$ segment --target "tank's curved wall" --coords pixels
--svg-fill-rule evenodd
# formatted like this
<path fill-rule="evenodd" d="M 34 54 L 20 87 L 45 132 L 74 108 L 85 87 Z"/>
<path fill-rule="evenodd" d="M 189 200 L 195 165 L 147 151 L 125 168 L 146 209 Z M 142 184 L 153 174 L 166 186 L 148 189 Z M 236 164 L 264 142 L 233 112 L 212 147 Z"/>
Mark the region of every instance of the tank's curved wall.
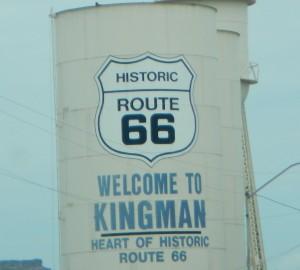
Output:
<path fill-rule="evenodd" d="M 240 56 L 244 53 L 240 48 L 240 36 L 236 33 L 218 30 L 219 26 L 218 17 L 221 11 L 209 6 L 169 3 L 154 3 L 96 7 L 58 13 L 54 18 L 55 26 L 57 85 L 56 104 L 59 123 L 57 127 L 60 195 L 61 270 L 91 269 L 158 269 L 181 269 L 226 270 L 245 265 L 243 205 L 241 168 L 242 160 L 240 136 L 241 129 L 240 106 Z M 148 71 L 152 68 L 161 73 L 166 63 L 175 69 L 175 63 L 185 63 L 184 68 L 191 69 L 193 80 L 190 91 L 179 89 L 164 89 L 163 97 L 179 101 L 178 110 L 186 111 L 186 117 L 195 117 L 196 126 L 175 125 L 176 139 L 189 135 L 194 128 L 196 134 L 191 145 L 184 151 L 168 155 L 152 163 L 112 151 L 102 143 L 97 130 L 104 109 L 109 118 L 108 95 L 115 95 L 117 88 L 107 92 L 102 86 L 101 74 L 110 70 L 109 62 L 115 63 L 118 57 L 122 71 L 130 71 L 134 63 L 144 63 Z M 146 192 L 133 195 L 131 179 L 133 174 L 148 177 L 158 175 L 167 177 L 168 189 L 163 192 Z M 159 89 L 155 89 L 157 96 L 147 89 L 135 89 L 138 97 L 148 97 L 153 99 L 159 96 Z M 173 105 L 174 115 L 178 115 L 176 101 Z M 174 209 L 176 218 L 175 222 L 170 215 Z M 104 176 L 112 176 L 105 185 Z M 163 204 L 165 213 L 157 206 Z M 200 184 L 195 187 L 189 185 L 194 182 Z M 111 110 L 112 126 L 114 112 Z M 124 99 L 132 97 L 126 94 Z M 117 142 L 110 142 L 118 147 Z M 146 247 L 141 246 L 144 240 Z M 186 93 L 179 96 L 180 91 Z M 163 155 L 165 150 L 161 144 Z M 134 214 L 130 210 L 133 206 Z"/>
<path fill-rule="evenodd" d="M 226 269 L 237 269 L 242 267 L 246 267 L 245 262 L 245 255 L 246 245 L 245 238 L 233 236 L 237 235 L 241 235 L 245 232 L 244 209 L 244 185 L 243 168 L 242 135 L 241 104 L 240 70 L 239 67 L 239 40 L 240 36 L 239 33 L 225 30 L 217 30 L 218 42 L 219 62 L 218 69 L 217 84 L 220 91 L 221 124 L 222 144 L 222 161 L 224 190 L 226 190 L 224 194 L 224 220 L 226 251 L 226 258 L 232 258 L 226 261 Z"/>

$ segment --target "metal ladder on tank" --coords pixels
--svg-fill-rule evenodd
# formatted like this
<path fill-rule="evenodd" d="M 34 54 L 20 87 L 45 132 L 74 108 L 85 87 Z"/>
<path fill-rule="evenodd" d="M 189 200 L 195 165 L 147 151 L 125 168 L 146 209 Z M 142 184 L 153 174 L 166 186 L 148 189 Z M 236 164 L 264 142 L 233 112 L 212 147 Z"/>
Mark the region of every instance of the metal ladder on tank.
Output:
<path fill-rule="evenodd" d="M 245 182 L 246 211 L 247 233 L 247 266 L 248 270 L 267 270 L 267 268 L 264 251 L 259 211 L 257 200 L 257 196 L 251 196 L 256 190 L 254 174 L 249 140 L 245 109 L 244 104 L 242 106 L 243 137 L 243 146 L 244 164 L 245 176 L 244 174 Z"/>

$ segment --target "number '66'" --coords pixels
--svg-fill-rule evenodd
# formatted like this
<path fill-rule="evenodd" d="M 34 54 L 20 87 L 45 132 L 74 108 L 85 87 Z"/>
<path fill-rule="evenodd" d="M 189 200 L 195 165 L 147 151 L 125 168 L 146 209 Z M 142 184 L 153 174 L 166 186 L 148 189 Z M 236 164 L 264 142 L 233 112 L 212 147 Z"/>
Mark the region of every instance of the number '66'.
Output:
<path fill-rule="evenodd" d="M 147 121 L 146 115 L 140 114 L 134 114 L 126 115 L 122 117 L 122 140 L 125 145 L 139 145 L 143 144 L 147 141 L 148 137 L 148 131 L 151 135 L 151 141 L 155 144 L 172 144 L 175 140 L 175 130 L 172 125 L 160 124 L 160 120 L 168 121 L 166 123 L 174 123 L 174 115 L 170 114 L 157 113 L 152 115 L 150 119 L 150 132 L 144 125 Z M 140 124 L 131 125 L 130 121 L 136 121 Z"/>

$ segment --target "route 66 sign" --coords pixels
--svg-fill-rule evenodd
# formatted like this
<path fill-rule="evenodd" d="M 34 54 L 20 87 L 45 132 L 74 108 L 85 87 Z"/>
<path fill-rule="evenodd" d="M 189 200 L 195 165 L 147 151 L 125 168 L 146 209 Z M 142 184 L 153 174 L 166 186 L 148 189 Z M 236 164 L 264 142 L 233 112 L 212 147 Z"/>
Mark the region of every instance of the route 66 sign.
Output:
<path fill-rule="evenodd" d="M 96 131 L 99 142 L 106 150 L 118 156 L 141 159 L 151 166 L 160 159 L 183 154 L 191 148 L 196 137 L 197 127 L 196 116 L 192 100 L 192 91 L 195 78 L 195 74 L 183 56 L 168 58 L 159 57 L 151 54 L 145 54 L 135 58 L 118 58 L 110 56 L 96 74 L 96 80 L 100 95 L 99 105 L 96 116 Z"/>

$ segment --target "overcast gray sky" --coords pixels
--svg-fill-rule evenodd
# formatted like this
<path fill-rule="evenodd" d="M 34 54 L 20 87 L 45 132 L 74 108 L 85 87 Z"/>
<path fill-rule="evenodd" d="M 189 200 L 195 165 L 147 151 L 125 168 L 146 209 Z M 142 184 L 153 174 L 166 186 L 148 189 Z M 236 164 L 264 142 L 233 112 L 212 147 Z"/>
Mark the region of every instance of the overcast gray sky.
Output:
<path fill-rule="evenodd" d="M 300 6 L 300 2 L 296 0 L 279 1 L 263 0 L 258 0 L 256 5 L 250 8 L 249 26 L 250 48 L 250 58 L 260 64 L 260 83 L 251 89 L 251 93 L 247 101 L 247 110 L 257 187 L 263 183 L 289 164 L 300 160 L 300 123 L 299 119 L 300 111 L 300 91 L 299 70 L 300 54 L 299 50 L 300 40 L 300 22 L 298 10 Z M 264 240 L 269 270 L 295 270 L 300 268 L 300 238 L 298 230 L 300 223 L 300 213 L 280 206 L 265 200 L 259 199 L 261 211 Z M 300 207 L 300 199 L 299 195 L 300 185 L 299 177 L 300 173 L 300 166 L 285 174 L 259 193 L 293 206 Z"/>
<path fill-rule="evenodd" d="M 54 188 L 56 183 L 55 144 L 53 114 L 53 94 L 50 20 L 48 16 L 51 6 L 58 10 L 81 5 L 94 4 L 94 1 L 52 0 L 0 0 L 0 191 L 0 259 L 30 259 L 35 257 L 42 258 L 45 265 L 58 270 L 58 249 L 56 213 L 57 209 L 57 200 L 56 193 L 30 184 L 29 180 Z M 252 87 L 247 102 L 247 112 L 257 187 L 291 163 L 300 160 L 300 120 L 300 67 L 300 21 L 299 16 L 300 4 L 299 0 L 259 0 L 249 11 L 249 44 L 251 60 L 260 64 L 260 83 Z M 299 270 L 300 262 L 300 212 L 286 208 L 269 201 L 259 198 L 265 247 L 269 270 Z M 290 171 L 260 193 L 274 199 L 300 208 L 300 195 L 299 167 Z"/>

